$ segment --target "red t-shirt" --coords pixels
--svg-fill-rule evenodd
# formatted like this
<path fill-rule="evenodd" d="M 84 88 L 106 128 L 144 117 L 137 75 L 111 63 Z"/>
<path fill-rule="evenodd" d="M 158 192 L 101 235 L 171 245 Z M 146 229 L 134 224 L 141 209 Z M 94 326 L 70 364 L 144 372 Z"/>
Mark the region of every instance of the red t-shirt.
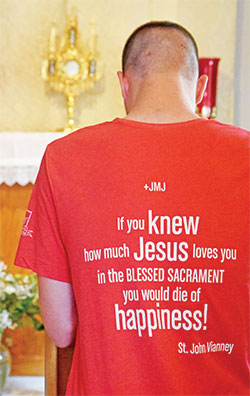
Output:
<path fill-rule="evenodd" d="M 16 261 L 17 265 L 29 268 L 43 276 L 72 284 L 76 300 L 79 319 L 73 361 L 66 395 L 249 395 L 249 303 L 248 294 L 249 270 L 249 133 L 236 127 L 202 119 L 170 124 L 150 124 L 121 119 L 113 121 L 82 129 L 52 143 L 47 148 L 31 198 Z"/>

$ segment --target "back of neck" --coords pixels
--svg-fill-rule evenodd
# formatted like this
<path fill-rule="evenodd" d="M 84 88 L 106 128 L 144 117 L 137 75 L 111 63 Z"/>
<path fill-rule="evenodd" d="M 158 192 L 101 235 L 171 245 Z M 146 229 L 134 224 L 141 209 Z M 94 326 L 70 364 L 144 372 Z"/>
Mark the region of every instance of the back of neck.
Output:
<path fill-rule="evenodd" d="M 126 118 L 132 120 L 150 123 L 171 123 L 187 121 L 198 118 L 198 117 L 195 113 L 195 93 L 191 83 L 175 76 L 173 76 L 163 80 L 162 76 L 154 76 L 152 78 L 138 82 L 131 90 L 131 105 L 127 114 Z"/>

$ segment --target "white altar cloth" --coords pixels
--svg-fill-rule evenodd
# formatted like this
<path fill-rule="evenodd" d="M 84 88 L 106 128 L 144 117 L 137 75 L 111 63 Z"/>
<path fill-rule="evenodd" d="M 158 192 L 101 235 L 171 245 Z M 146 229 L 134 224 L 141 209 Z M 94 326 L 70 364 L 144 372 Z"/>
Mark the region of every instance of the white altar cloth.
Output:
<path fill-rule="evenodd" d="M 38 377 L 16 376 L 10 376 L 9 378 L 8 376 L 3 392 L 3 396 L 43 396 L 45 391 L 44 377 Z"/>
<path fill-rule="evenodd" d="M 66 135 L 65 133 L 61 132 L 0 132 L 0 184 L 5 183 L 9 186 L 11 186 L 17 183 L 23 186 L 35 181 L 41 160 L 46 147 L 50 142 Z"/>

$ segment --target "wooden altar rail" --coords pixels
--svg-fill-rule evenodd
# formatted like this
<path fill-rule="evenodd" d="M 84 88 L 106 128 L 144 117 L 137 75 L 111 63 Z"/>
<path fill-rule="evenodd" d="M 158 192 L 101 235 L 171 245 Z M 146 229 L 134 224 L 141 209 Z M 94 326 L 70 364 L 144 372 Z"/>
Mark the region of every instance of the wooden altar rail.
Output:
<path fill-rule="evenodd" d="M 71 365 L 73 353 L 73 345 L 67 348 L 57 348 L 46 333 L 45 338 L 45 396 L 64 396 L 65 394 L 67 382 Z"/>

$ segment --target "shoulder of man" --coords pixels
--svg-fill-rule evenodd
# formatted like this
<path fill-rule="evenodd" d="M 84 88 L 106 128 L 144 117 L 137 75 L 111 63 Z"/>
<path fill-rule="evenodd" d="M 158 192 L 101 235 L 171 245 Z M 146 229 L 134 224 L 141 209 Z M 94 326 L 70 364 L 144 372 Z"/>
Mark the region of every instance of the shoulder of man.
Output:
<path fill-rule="evenodd" d="M 46 154 L 47 160 L 54 158 L 55 160 L 56 158 L 62 163 L 66 160 L 68 161 L 69 159 L 74 160 L 74 156 L 79 157 L 79 155 L 87 156 L 88 154 L 92 156 L 95 152 L 98 156 L 98 151 L 108 147 L 114 143 L 114 138 L 116 138 L 118 129 L 119 127 L 114 119 L 113 121 L 109 121 L 90 126 L 83 127 L 69 134 L 59 138 L 49 143 L 46 150 Z"/>
<path fill-rule="evenodd" d="M 211 128 L 217 130 L 217 132 L 228 137 L 233 137 L 240 140 L 245 140 L 249 142 L 250 140 L 250 131 L 246 129 L 234 125 L 221 122 L 214 120 L 210 120 L 208 124 Z"/>
<path fill-rule="evenodd" d="M 90 138 L 92 139 L 97 136 L 108 131 L 114 127 L 114 122 L 115 120 L 111 121 L 108 121 L 101 123 L 93 125 L 80 128 L 74 131 L 51 142 L 48 146 L 48 147 L 53 148 L 64 146 L 77 143 L 82 140 L 87 140 Z"/>

